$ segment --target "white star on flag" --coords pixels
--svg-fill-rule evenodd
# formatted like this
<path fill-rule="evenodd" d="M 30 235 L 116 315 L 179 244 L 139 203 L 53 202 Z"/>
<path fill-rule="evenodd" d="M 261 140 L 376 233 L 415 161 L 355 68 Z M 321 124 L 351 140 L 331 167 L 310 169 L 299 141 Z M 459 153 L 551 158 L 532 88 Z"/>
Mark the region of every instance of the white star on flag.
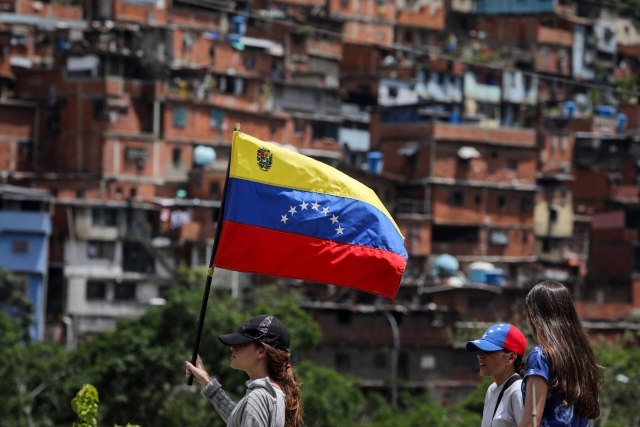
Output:
<path fill-rule="evenodd" d="M 344 230 L 344 229 L 340 224 L 336 230 L 337 234 L 338 234 L 342 235 Z"/>
<path fill-rule="evenodd" d="M 330 217 L 330 220 L 332 223 L 333 224 L 337 223 L 339 217 L 335 215 L 332 215 L 331 219 Z"/>
<path fill-rule="evenodd" d="M 289 218 L 285 215 L 287 214 L 283 215 L 281 215 L 281 222 L 285 223 L 286 225 L 286 223 L 288 219 Z"/>
<path fill-rule="evenodd" d="M 307 203 L 303 201 L 299 206 L 301 207 L 301 210 L 307 210 L 308 203 Z"/>
<path fill-rule="evenodd" d="M 295 206 L 291 206 L 289 210 L 289 214 L 290 212 L 292 216 L 296 213 L 297 213 L 296 208 Z"/>
<path fill-rule="evenodd" d="M 321 212 L 326 216 L 329 212 L 329 208 L 328 207 L 324 207 Z"/>
<path fill-rule="evenodd" d="M 316 202 L 313 202 L 312 207 L 312 209 L 317 210 L 319 210 L 320 206 L 321 205 Z"/>

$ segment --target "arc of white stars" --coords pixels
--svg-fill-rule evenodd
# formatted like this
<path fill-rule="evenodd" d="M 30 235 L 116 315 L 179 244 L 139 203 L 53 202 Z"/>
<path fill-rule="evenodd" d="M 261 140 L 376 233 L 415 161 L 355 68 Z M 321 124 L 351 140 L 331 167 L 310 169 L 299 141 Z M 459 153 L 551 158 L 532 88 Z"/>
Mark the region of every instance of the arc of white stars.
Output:
<path fill-rule="evenodd" d="M 342 235 L 344 230 L 344 228 L 340 225 L 339 224 L 338 228 L 335 229 L 338 235 Z"/>
<path fill-rule="evenodd" d="M 296 212 L 297 214 L 296 208 L 295 206 L 291 206 L 288 212 L 293 216 Z"/>
<path fill-rule="evenodd" d="M 285 223 L 285 225 L 288 219 L 287 215 L 285 214 L 286 215 L 281 215 L 281 222 Z"/>

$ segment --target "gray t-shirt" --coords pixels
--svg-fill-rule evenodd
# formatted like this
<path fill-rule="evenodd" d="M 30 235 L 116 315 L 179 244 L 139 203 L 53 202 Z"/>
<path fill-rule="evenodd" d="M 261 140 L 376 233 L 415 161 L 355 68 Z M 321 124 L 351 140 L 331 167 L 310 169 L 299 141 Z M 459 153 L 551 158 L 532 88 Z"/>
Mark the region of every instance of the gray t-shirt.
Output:
<path fill-rule="evenodd" d="M 275 387 L 267 377 L 246 382 L 247 390 L 244 397 L 236 403 L 226 394 L 217 380 L 213 379 L 202 389 L 201 393 L 214 407 L 216 411 L 229 427 L 285 427 L 285 395 L 279 388 Z"/>
<path fill-rule="evenodd" d="M 522 380 L 518 378 L 504 393 L 494 416 L 493 415 L 498 397 L 504 385 L 497 386 L 495 382 L 490 385 L 486 393 L 481 427 L 513 427 L 517 426 L 522 418 L 523 408 L 523 402 L 521 388 Z"/>

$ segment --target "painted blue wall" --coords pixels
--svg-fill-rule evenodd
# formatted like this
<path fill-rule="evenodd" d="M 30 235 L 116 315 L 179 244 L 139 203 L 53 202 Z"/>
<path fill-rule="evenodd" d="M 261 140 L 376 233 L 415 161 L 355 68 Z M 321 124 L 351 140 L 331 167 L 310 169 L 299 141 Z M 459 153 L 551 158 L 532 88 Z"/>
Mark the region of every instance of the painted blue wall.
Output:
<path fill-rule="evenodd" d="M 51 231 L 51 220 L 49 214 L 45 212 L 17 211 L 0 211 L 0 266 L 26 279 L 26 293 L 33 306 L 34 314 L 34 323 L 30 329 L 31 340 L 36 341 L 41 339 L 44 333 L 45 313 L 45 295 L 48 260 L 48 242 Z M 26 241 L 28 250 L 24 253 L 14 253 L 13 248 L 14 241 Z"/>
<path fill-rule="evenodd" d="M 475 12 L 479 14 L 519 14 L 534 13 L 551 12 L 554 10 L 555 0 L 476 0 L 475 5 Z"/>

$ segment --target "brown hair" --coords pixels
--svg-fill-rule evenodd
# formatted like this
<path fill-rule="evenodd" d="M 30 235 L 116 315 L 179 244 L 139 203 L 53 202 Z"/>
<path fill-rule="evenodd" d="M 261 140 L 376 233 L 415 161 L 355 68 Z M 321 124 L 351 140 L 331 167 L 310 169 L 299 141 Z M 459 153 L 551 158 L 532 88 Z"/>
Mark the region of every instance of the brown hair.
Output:
<path fill-rule="evenodd" d="M 300 384 L 294 371 L 290 364 L 290 356 L 288 351 L 284 350 L 278 349 L 266 343 L 260 342 L 267 356 L 267 364 L 268 376 L 278 384 L 285 394 L 285 427 L 302 427 L 303 409 L 300 393 Z"/>
<path fill-rule="evenodd" d="M 536 284 L 526 296 L 526 305 L 527 315 L 534 339 L 542 348 L 551 365 L 550 389 L 562 394 L 567 402 L 574 405 L 576 412 L 583 417 L 594 419 L 600 415 L 599 392 L 603 380 L 593 351 L 576 312 L 569 290 L 557 281 L 549 280 Z"/>

